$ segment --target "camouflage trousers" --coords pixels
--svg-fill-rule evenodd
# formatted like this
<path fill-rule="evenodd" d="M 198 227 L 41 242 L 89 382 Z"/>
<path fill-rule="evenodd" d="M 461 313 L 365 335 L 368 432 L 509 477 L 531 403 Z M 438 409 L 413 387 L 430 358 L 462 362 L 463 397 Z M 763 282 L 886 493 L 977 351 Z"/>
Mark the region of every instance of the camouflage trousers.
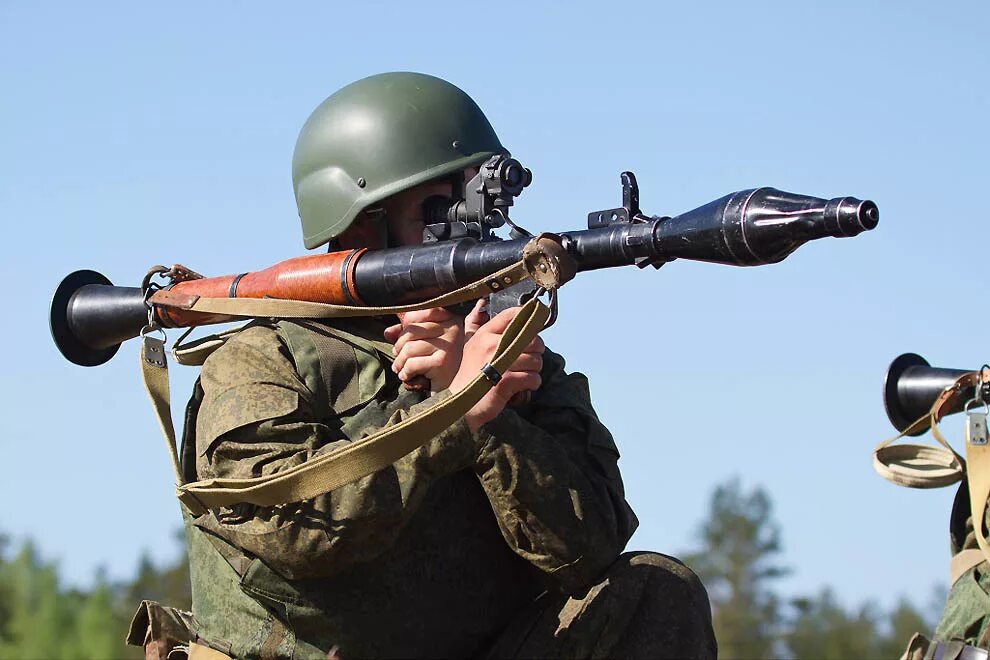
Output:
<path fill-rule="evenodd" d="M 488 658 L 716 658 L 717 652 L 707 592 L 696 575 L 676 559 L 659 553 L 624 553 L 608 570 L 603 580 L 587 589 L 584 593 L 570 597 L 546 593 L 514 619 L 484 656 Z"/>

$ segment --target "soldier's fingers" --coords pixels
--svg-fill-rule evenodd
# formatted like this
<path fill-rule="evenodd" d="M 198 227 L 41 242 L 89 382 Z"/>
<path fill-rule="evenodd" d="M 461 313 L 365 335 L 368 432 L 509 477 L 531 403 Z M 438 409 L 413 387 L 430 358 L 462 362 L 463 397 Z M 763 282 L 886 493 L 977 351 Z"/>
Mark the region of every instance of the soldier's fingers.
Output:
<path fill-rule="evenodd" d="M 542 354 L 545 349 L 545 344 L 541 337 L 537 335 L 524 350 L 524 352 L 531 353 L 537 353 Z"/>
<path fill-rule="evenodd" d="M 445 322 L 455 318 L 452 313 L 441 307 L 436 307 L 423 310 L 419 310 L 403 313 L 400 320 L 404 326 L 412 323 L 429 322 Z"/>
<path fill-rule="evenodd" d="M 412 357 L 407 360 L 402 368 L 398 373 L 398 378 L 404 382 L 418 375 L 426 374 L 442 365 L 444 356 L 440 353 L 433 353 L 426 356 Z"/>
<path fill-rule="evenodd" d="M 492 318 L 478 330 L 498 334 L 502 334 L 512 320 L 520 311 L 522 307 L 514 307 L 504 310 Z"/>
<path fill-rule="evenodd" d="M 400 336 L 402 331 L 402 324 L 395 324 L 385 329 L 383 334 L 386 341 L 391 343 L 395 343 Z"/>
<path fill-rule="evenodd" d="M 403 332 L 394 342 L 393 355 L 397 355 L 402 349 L 407 342 L 433 339 L 443 336 L 450 328 L 444 325 L 430 322 L 425 322 L 406 326 L 403 327 Z"/>
<path fill-rule="evenodd" d="M 449 323 L 440 323 L 429 321 L 424 321 L 403 326 L 403 333 L 412 339 L 419 339 L 440 336 L 453 326 Z"/>
<path fill-rule="evenodd" d="M 487 309 L 487 300 L 481 297 L 475 304 L 473 308 L 465 318 L 464 323 L 465 334 L 469 337 L 490 319 Z"/>
<path fill-rule="evenodd" d="M 499 396 L 504 396 L 506 400 L 516 393 L 522 391 L 534 391 L 538 389 L 542 383 L 539 373 L 518 371 L 507 371 L 496 387 L 499 391 Z"/>
<path fill-rule="evenodd" d="M 522 356 L 531 356 L 538 357 L 542 361 L 544 351 L 542 347 L 531 347 L 527 347 L 527 348 L 519 354 Z"/>
<path fill-rule="evenodd" d="M 430 341 L 424 340 L 417 340 L 405 344 L 402 349 L 394 358 L 392 368 L 395 373 L 398 373 L 409 358 L 431 355 L 442 349 L 446 345 L 434 340 Z"/>
<path fill-rule="evenodd" d="M 542 355 L 530 353 L 522 353 L 512 365 L 510 371 L 530 372 L 540 372 L 543 365 Z"/>

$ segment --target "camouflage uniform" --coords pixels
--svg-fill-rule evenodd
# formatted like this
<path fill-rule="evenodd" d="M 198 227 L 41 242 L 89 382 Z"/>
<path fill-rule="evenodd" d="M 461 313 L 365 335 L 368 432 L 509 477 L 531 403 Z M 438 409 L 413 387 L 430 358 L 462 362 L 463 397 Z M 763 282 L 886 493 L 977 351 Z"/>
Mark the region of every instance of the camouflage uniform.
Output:
<path fill-rule="evenodd" d="M 942 614 L 931 641 L 919 632 L 912 637 L 901 660 L 961 660 L 985 658 L 990 644 L 990 566 L 985 560 L 961 574 L 951 586 Z M 964 477 L 956 493 L 950 519 L 950 546 L 953 556 L 965 550 L 978 550 L 967 483 Z"/>
<path fill-rule="evenodd" d="M 960 641 L 986 649 L 990 647 L 990 564 L 985 561 L 961 575 L 951 588 L 940 620 L 933 635 L 936 640 L 949 641 Z M 973 523 L 967 481 L 963 480 L 955 497 L 950 522 L 950 544 L 953 555 L 965 550 L 978 548 Z"/>
<path fill-rule="evenodd" d="M 615 444 L 593 410 L 585 377 L 564 372 L 564 359 L 548 350 L 544 355 L 543 384 L 527 406 L 507 410 L 473 434 L 462 420 L 387 469 L 310 501 L 271 508 L 243 505 L 187 520 L 196 633 L 202 642 L 235 657 L 324 658 L 334 646 L 342 657 L 539 656 L 715 657 L 707 594 L 695 575 L 674 559 L 647 553 L 618 556 L 638 523 L 624 497 Z M 207 359 L 187 414 L 183 458 L 185 478 L 256 477 L 293 467 L 425 409 L 450 393 L 427 394 L 405 391 L 390 369 L 391 346 L 380 341 L 385 323 L 368 320 L 330 327 L 315 323 L 256 324 L 243 331 Z"/>

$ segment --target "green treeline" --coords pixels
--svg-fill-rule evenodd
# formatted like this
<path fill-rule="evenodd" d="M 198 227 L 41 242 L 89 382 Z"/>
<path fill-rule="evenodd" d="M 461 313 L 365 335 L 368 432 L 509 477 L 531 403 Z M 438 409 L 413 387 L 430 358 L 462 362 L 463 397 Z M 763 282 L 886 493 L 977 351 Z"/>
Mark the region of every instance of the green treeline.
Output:
<path fill-rule="evenodd" d="M 805 597 L 784 599 L 775 589 L 776 581 L 789 573 L 779 560 L 782 549 L 781 532 L 773 518 L 771 498 L 760 487 L 745 493 L 736 479 L 714 489 L 706 519 L 699 525 L 698 548 L 681 556 L 703 579 L 712 601 L 720 658 L 725 660 L 774 658 L 855 660 L 899 657 L 913 632 L 930 632 L 935 622 L 904 599 L 891 611 L 883 611 L 871 602 L 846 609 L 829 589 Z M 67 588 L 60 583 L 57 565 L 44 559 L 31 542 L 15 549 L 0 535 L 0 660 L 133 658 L 143 657 L 140 649 L 123 645 L 129 621 L 141 600 L 147 599 L 189 610 L 190 604 L 188 568 L 184 554 L 172 566 L 156 567 L 146 555 L 141 559 L 135 578 L 128 582 L 114 583 L 99 573 L 90 589 Z M 895 592 L 898 585 L 884 585 Z"/>
<path fill-rule="evenodd" d="M 681 558 L 699 574 L 708 591 L 713 607 L 713 620 L 719 647 L 719 656 L 722 660 L 781 658 L 837 660 L 900 658 L 913 633 L 931 634 L 937 614 L 924 613 L 904 598 L 890 611 L 883 611 L 872 602 L 846 609 L 828 587 L 815 594 L 785 600 L 775 589 L 775 582 L 790 572 L 778 562 L 782 547 L 780 528 L 773 519 L 771 499 L 761 487 L 745 493 L 736 479 L 716 488 L 711 497 L 707 517 L 698 528 L 699 547 Z M 899 585 L 877 585 L 881 590 L 896 592 Z M 932 599 L 941 604 L 945 597 L 944 591 Z"/>
<path fill-rule="evenodd" d="M 113 583 L 99 572 L 91 588 L 84 590 L 64 587 L 60 582 L 56 565 L 43 559 L 34 544 L 27 542 L 13 553 L 6 539 L 0 535 L 0 660 L 65 659 L 70 660 L 128 658 L 144 658 L 141 649 L 124 645 L 124 639 L 132 616 L 141 600 L 150 599 L 188 609 L 190 605 L 188 569 L 185 556 L 180 557 L 174 565 L 161 568 L 155 566 L 147 555 L 141 558 L 135 579 L 125 583 Z"/>

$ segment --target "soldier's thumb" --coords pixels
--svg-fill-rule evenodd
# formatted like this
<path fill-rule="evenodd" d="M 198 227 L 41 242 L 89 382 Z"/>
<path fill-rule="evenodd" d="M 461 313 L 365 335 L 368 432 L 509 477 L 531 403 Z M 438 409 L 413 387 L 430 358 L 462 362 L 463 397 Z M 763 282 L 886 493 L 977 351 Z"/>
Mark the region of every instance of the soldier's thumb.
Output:
<path fill-rule="evenodd" d="M 483 326 L 484 330 L 497 334 L 502 334 L 511 322 L 518 314 L 521 308 L 517 306 L 505 310 L 493 317 Z"/>

